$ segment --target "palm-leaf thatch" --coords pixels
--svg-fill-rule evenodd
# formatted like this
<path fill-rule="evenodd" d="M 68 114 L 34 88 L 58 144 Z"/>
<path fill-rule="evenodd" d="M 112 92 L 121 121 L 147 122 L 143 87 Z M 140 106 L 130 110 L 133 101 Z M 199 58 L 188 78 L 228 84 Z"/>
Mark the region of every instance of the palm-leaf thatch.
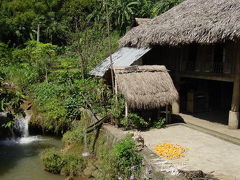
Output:
<path fill-rule="evenodd" d="M 143 24 L 151 20 L 150 18 L 135 18 L 136 24 L 139 25 Z"/>
<path fill-rule="evenodd" d="M 219 42 L 223 42 L 227 40 L 236 41 L 240 38 L 240 0 L 186 0 L 175 7 L 164 13 L 147 22 L 136 27 L 129 31 L 120 41 L 120 46 L 130 46 L 142 48 L 150 47 L 156 45 L 168 45 L 175 46 L 193 43 L 206 44 L 216 43 Z"/>
<path fill-rule="evenodd" d="M 114 67 L 114 71 L 118 90 L 125 98 L 130 108 L 139 109 L 150 109 L 157 108 L 171 104 L 178 99 L 178 93 L 168 72 L 165 66 L 153 65 L 155 66 L 141 66 L 119 67 Z"/>

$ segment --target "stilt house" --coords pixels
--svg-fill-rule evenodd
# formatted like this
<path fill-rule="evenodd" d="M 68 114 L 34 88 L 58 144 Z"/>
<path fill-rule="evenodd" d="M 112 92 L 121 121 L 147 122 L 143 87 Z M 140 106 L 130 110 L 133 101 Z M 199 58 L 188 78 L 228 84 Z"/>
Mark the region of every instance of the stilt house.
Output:
<path fill-rule="evenodd" d="M 174 83 L 178 90 L 180 95 L 180 102 L 176 104 L 174 109 L 175 113 L 182 112 L 190 112 L 197 115 L 202 112 L 215 112 L 213 119 L 229 125 L 230 128 L 238 128 L 239 124 L 240 85 L 240 0 L 185 0 L 184 2 L 157 17 L 130 30 L 120 41 L 121 47 L 132 47 L 146 49 L 150 49 L 141 59 L 141 65 L 155 65 L 159 64 L 164 65 L 170 70 Z"/>

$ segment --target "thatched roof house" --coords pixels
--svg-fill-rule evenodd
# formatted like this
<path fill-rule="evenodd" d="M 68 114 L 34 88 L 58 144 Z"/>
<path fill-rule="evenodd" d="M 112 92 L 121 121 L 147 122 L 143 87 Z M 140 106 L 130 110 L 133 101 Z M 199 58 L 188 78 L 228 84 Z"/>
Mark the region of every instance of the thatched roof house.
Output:
<path fill-rule="evenodd" d="M 240 38 L 240 0 L 185 0 L 184 2 L 155 18 L 134 28 L 127 33 L 120 41 L 120 45 L 123 46 L 141 47 L 142 48 L 150 47 L 156 45 L 169 45 L 174 46 L 188 44 L 193 43 L 204 44 L 208 44 L 227 41 L 225 40 L 230 40 L 234 41 Z"/>
<path fill-rule="evenodd" d="M 180 89 L 181 103 L 176 105 L 175 112 L 183 111 L 187 111 L 192 113 L 208 111 L 212 109 L 225 113 L 229 118 L 227 122 L 230 128 L 238 128 L 240 124 L 240 93 L 239 89 L 240 85 L 240 0 L 186 0 L 178 5 L 157 17 L 154 18 L 145 23 L 131 29 L 124 37 L 120 39 L 120 47 L 148 48 L 152 50 L 142 57 L 142 64 L 162 64 L 171 70 L 175 85 Z M 158 83 L 157 78 L 154 82 Z M 199 90 L 201 95 L 198 96 Z"/>
<path fill-rule="evenodd" d="M 145 109 L 149 109 L 158 108 L 162 106 L 170 105 L 178 99 L 178 93 L 168 72 L 165 66 L 153 65 L 155 66 L 142 66 L 114 67 L 114 71 L 118 90 L 124 97 L 126 99 L 127 103 L 130 108 Z"/>

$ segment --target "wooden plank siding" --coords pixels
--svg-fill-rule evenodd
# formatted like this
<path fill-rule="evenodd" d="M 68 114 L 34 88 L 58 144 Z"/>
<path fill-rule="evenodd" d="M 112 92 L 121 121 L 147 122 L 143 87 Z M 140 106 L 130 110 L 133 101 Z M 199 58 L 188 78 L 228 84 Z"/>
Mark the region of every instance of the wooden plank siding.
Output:
<path fill-rule="evenodd" d="M 230 42 L 227 42 L 223 44 L 209 45 L 200 45 L 202 46 L 196 44 L 178 47 L 158 46 L 153 48 L 148 54 L 144 56 L 142 61 L 143 65 L 165 65 L 174 79 L 175 79 L 175 75 L 177 70 L 180 77 L 185 77 L 202 79 L 222 81 L 233 82 L 235 72 L 233 60 L 234 49 L 233 51 L 234 44 Z"/>

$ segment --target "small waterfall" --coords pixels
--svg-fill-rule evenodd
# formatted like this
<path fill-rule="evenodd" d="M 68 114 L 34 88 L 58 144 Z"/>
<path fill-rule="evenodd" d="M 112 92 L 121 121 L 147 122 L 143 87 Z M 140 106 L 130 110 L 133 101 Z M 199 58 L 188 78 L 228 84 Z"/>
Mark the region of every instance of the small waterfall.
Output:
<path fill-rule="evenodd" d="M 28 124 L 31 117 L 31 115 L 29 113 L 25 112 L 25 117 L 22 117 L 17 120 L 14 126 L 14 129 L 18 132 L 19 132 L 21 137 L 28 137 L 29 135 L 29 130 L 28 126 L 29 128 Z"/>
<path fill-rule="evenodd" d="M 18 144 L 21 145 L 29 144 L 37 141 L 41 141 L 42 139 L 37 136 L 29 136 L 29 126 L 28 124 L 32 114 L 27 111 L 25 111 L 25 116 L 23 117 L 19 117 L 15 122 L 14 127 L 10 128 L 11 138 L 8 138 L 5 140 L 0 141 L 0 144 L 9 145 L 9 146 Z"/>
<path fill-rule="evenodd" d="M 26 111 L 25 112 L 25 117 L 22 117 L 17 120 L 14 126 L 14 130 L 17 132 L 20 137 L 21 138 L 15 138 L 15 142 L 21 144 L 27 144 L 31 143 L 35 141 L 39 141 L 40 139 L 39 140 L 38 136 L 29 136 L 29 121 L 31 117 L 31 114 Z"/>
<path fill-rule="evenodd" d="M 84 152 L 82 154 L 83 157 L 87 157 L 91 155 L 90 154 L 88 151 L 87 142 L 87 133 L 88 132 L 84 131 Z"/>
<path fill-rule="evenodd" d="M 11 138 L 13 140 L 17 139 L 16 138 L 13 128 L 10 128 Z"/>

